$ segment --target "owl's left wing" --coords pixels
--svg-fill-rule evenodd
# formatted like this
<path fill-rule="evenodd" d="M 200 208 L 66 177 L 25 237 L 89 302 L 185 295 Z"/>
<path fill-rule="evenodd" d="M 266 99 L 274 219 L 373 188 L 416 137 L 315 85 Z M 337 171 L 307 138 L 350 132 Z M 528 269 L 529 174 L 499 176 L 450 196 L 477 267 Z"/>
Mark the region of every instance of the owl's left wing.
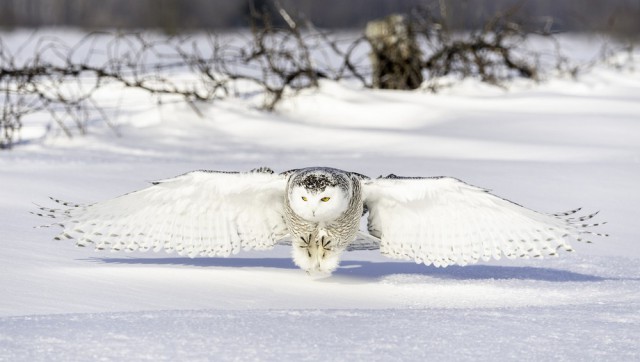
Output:
<path fill-rule="evenodd" d="M 593 234 L 585 229 L 599 224 L 586 224 L 585 220 L 592 218 L 595 214 L 578 217 L 571 217 L 580 209 L 560 214 L 545 214 L 537 212 L 491 194 L 487 190 L 470 185 L 456 179 L 447 177 L 423 178 L 404 178 L 392 175 L 388 177 L 363 182 L 364 203 L 369 210 L 368 225 L 370 234 L 381 239 L 380 248 L 382 253 L 392 258 L 409 259 L 436 266 L 463 265 L 483 259 L 500 258 L 502 254 L 508 257 L 541 257 L 545 255 L 556 255 L 557 249 L 572 250 L 568 242 L 573 239 L 581 242 L 584 234 Z"/>
<path fill-rule="evenodd" d="M 215 256 L 226 256 L 244 249 L 269 249 L 287 234 L 283 213 L 283 207 L 286 184 L 286 177 L 267 169 L 259 169 L 249 172 L 194 171 L 171 179 L 154 182 L 152 186 L 112 199 L 88 205 L 73 205 L 55 200 L 67 207 L 62 209 L 41 208 L 38 214 L 58 219 L 54 222 L 65 229 L 57 238 L 62 239 L 74 238 L 80 247 L 93 242 L 97 249 L 126 250 L 160 250 L 173 251 L 193 257 L 198 255 Z"/>

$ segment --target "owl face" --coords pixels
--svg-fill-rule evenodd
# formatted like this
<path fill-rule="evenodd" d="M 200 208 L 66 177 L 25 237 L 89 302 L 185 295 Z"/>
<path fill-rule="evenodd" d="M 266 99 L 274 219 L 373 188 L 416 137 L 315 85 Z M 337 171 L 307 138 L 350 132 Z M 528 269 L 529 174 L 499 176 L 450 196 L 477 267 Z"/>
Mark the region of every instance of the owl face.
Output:
<path fill-rule="evenodd" d="M 335 220 L 347 210 L 349 202 L 349 198 L 344 189 L 339 187 L 334 187 L 328 186 L 321 190 L 308 189 L 302 186 L 294 186 L 289 194 L 289 202 L 294 212 L 299 216 L 308 221 L 315 222 L 327 222 Z"/>

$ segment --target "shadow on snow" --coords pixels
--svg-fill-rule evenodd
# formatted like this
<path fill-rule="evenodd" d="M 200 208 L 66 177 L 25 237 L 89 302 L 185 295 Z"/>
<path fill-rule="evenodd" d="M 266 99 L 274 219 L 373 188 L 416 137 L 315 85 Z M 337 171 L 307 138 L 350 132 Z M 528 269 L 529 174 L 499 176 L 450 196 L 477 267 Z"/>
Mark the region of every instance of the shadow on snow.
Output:
<path fill-rule="evenodd" d="M 347 260 L 342 262 L 338 270 L 333 273 L 334 276 L 356 278 L 375 279 L 398 274 L 422 275 L 435 278 L 458 280 L 476 280 L 489 279 L 504 280 L 508 279 L 546 281 L 551 282 L 593 282 L 607 280 L 607 278 L 557 269 L 525 266 L 521 267 L 486 265 L 452 266 L 441 268 L 406 262 L 388 262 L 354 261 Z M 202 267 L 247 268 L 298 269 L 289 258 L 148 258 L 91 258 L 90 261 L 108 264 L 153 265 L 176 265 Z"/>

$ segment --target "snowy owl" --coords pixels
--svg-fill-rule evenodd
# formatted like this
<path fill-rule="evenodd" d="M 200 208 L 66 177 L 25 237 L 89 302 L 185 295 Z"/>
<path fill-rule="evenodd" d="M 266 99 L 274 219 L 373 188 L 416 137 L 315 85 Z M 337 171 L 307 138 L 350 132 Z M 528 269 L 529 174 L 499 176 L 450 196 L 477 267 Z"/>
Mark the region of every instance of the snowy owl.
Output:
<path fill-rule="evenodd" d="M 342 252 L 350 250 L 379 249 L 384 256 L 438 266 L 461 265 L 502 257 L 539 257 L 556 254 L 558 249 L 570 251 L 569 240 L 586 241 L 584 235 L 607 235 L 591 232 L 588 228 L 599 225 L 586 222 L 597 214 L 574 216 L 580 209 L 554 214 L 539 213 L 451 177 L 401 177 L 393 175 L 373 179 L 357 173 L 322 167 L 296 169 L 277 174 L 265 167 L 247 172 L 195 171 L 172 178 L 154 182 L 149 187 L 109 200 L 88 205 L 77 205 L 53 199 L 65 208 L 59 209 L 41 207 L 37 215 L 59 219 L 53 225 L 61 225 L 64 230 L 56 239 L 75 239 L 78 246 L 94 243 L 97 249 L 173 251 L 190 256 L 228 256 L 244 249 L 269 249 L 278 244 L 291 245 L 293 262 L 305 271 L 330 273 L 338 267 Z M 368 232 L 359 231 L 360 219 L 368 213 Z"/>

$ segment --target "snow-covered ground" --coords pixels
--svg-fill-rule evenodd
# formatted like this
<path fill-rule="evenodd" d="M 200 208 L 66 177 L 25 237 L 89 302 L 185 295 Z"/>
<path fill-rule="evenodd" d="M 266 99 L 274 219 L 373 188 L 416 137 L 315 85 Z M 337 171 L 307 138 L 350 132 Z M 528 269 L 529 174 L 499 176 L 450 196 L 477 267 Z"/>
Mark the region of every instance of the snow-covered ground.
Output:
<path fill-rule="evenodd" d="M 0 155 L 0 360 L 390 360 L 394 359 L 461 360 L 640 360 L 640 235 L 636 224 L 640 218 L 640 81 L 639 54 L 622 69 L 600 64 L 576 79 L 557 77 L 539 84 L 517 81 L 506 90 L 468 80 L 438 94 L 364 90 L 347 83 L 323 82 L 319 88 L 285 100 L 274 114 L 253 109 L 251 99 L 231 99 L 199 107 L 205 117 L 198 117 L 188 105 L 168 103 L 159 108 L 146 95 L 114 89 L 99 95 L 104 102 L 121 105 L 116 121 L 123 137 L 116 137 L 104 124 L 96 123 L 88 136 L 71 139 L 53 133 L 41 139 L 42 124 L 26 124 L 24 143 Z M 179 257 L 171 254 L 138 253 L 116 254 L 75 247 L 72 242 L 51 241 L 57 230 L 32 228 L 44 222 L 30 213 L 35 203 L 48 204 L 48 195 L 79 202 L 100 201 L 146 186 L 146 182 L 198 169 L 245 170 L 265 165 L 280 171 L 298 167 L 324 165 L 376 176 L 391 173 L 409 176 L 451 175 L 542 212 L 556 212 L 582 206 L 588 211 L 602 210 L 599 219 L 610 221 L 601 229 L 612 236 L 573 246 L 576 252 L 554 259 L 493 261 L 465 267 L 439 268 L 386 259 L 376 251 L 347 253 L 338 271 L 328 278 L 311 278 L 292 264 L 286 246 L 263 252 L 245 252 L 228 259 Z"/>

